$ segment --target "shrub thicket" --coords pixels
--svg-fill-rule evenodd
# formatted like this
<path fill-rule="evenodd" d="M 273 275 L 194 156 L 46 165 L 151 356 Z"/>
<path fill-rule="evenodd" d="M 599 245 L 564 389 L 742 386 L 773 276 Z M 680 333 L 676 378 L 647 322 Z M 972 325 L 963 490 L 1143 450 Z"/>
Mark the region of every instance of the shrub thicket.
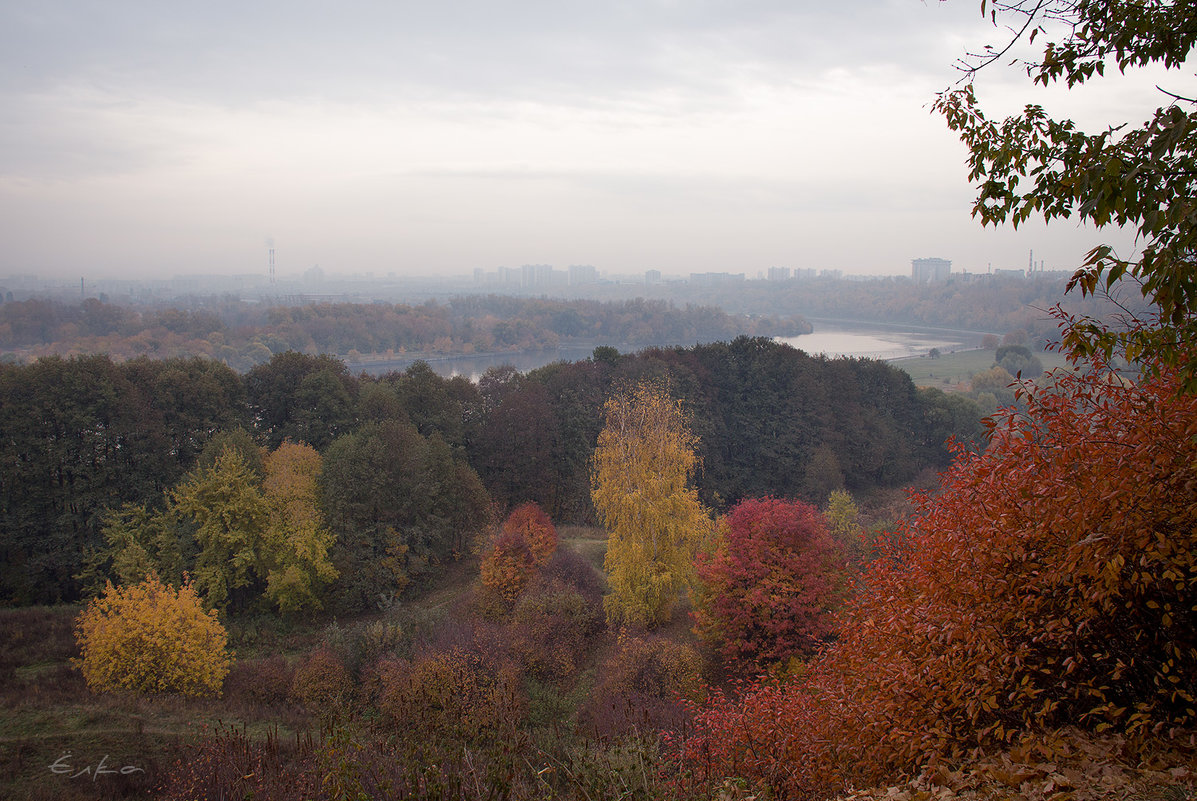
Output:
<path fill-rule="evenodd" d="M 578 715 L 583 731 L 605 737 L 637 731 L 646 732 L 681 728 L 686 718 L 683 704 L 697 702 L 706 695 L 702 658 L 694 648 L 659 635 L 631 636 L 621 632 L 617 646 L 596 668 L 597 683 Z"/>
<path fill-rule="evenodd" d="M 693 765 L 708 765 L 714 775 L 750 775 L 784 793 L 803 793 L 877 781 L 1074 724 L 1099 732 L 1116 731 L 1133 738 L 1197 721 L 1197 432 L 1197 397 L 1178 394 L 1176 377 L 1167 371 L 1131 386 L 1098 364 L 1082 374 L 1058 377 L 1054 389 L 1027 394 L 1027 413 L 996 420 L 991 445 L 983 455 L 960 453 L 938 496 L 922 498 L 918 514 L 899 531 L 888 557 L 875 561 L 845 613 L 838 643 L 813 665 L 805 684 L 754 687 L 738 702 L 719 697 L 699 715 L 700 734 L 688 742 Z"/>
<path fill-rule="evenodd" d="M 501 732 L 510 731 L 523 717 L 525 704 L 518 675 L 510 665 L 498 665 L 460 647 L 423 654 L 411 660 L 396 659 L 379 665 L 379 706 L 385 717 L 403 733 L 468 741 L 501 736 Z M 411 727 L 418 721 L 418 732 Z"/>

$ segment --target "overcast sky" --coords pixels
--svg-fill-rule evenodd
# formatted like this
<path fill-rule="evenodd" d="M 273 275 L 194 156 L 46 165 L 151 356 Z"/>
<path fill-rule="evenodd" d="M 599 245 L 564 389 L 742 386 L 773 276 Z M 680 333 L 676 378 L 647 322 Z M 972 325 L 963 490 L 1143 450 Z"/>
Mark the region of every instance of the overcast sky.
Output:
<path fill-rule="evenodd" d="M 964 148 L 929 107 L 937 93 L 955 82 L 954 60 L 1002 35 L 980 16 L 979 0 L 845 0 L 815 3 L 792 0 L 439 0 L 329 3 L 0 0 L 0 275 L 36 274 L 66 278 L 266 272 L 268 239 L 274 240 L 279 275 L 298 274 L 318 263 L 326 273 L 449 275 L 528 263 L 593 264 L 603 273 L 757 272 L 772 266 L 827 268 L 860 274 L 908 274 L 912 257 L 951 258 L 954 271 L 1026 266 L 1030 249 L 1052 269 L 1071 269 L 1099 236 L 1070 223 L 986 232 L 971 217 Z M 1094 124 L 1130 118 L 1160 103 L 1153 74 L 1070 94 L 1033 92 L 1016 69 L 984 73 L 979 94 L 996 111 L 1012 112 L 1030 98 Z"/>

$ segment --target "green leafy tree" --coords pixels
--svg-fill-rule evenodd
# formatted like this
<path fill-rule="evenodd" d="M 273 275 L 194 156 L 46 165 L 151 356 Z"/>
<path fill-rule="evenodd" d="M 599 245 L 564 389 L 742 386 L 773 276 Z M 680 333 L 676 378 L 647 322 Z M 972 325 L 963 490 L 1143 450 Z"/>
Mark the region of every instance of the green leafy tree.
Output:
<path fill-rule="evenodd" d="M 195 537 L 199 550 L 194 567 L 195 584 L 208 605 L 223 610 L 245 606 L 262 591 L 261 581 L 266 576 L 267 538 L 271 520 L 270 508 L 258 485 L 256 477 L 243 457 L 233 449 L 226 449 L 211 468 L 199 468 L 169 494 L 172 507 L 195 524 Z"/>
<path fill-rule="evenodd" d="M 253 368 L 245 377 L 246 394 L 259 429 L 271 447 L 276 447 L 287 439 L 307 442 L 320 449 L 337 436 L 353 428 L 356 399 L 357 384 L 341 361 L 327 355 L 311 356 L 290 351 L 273 356 L 269 362 Z"/>
<path fill-rule="evenodd" d="M 1155 353 L 1149 364 L 1182 367 L 1182 388 L 1197 391 L 1197 226 L 1192 202 L 1197 163 L 1197 101 L 1160 88 L 1159 105 L 1148 118 L 1137 123 L 1113 119 L 1106 129 L 1088 132 L 1071 120 L 1052 118 L 1041 105 L 1028 104 L 1021 113 L 999 120 L 989 118 L 980 106 L 972 81 L 978 70 L 1003 57 L 1023 38 L 1040 43 L 1041 54 L 1024 66 L 1032 84 L 1074 86 L 1099 81 L 1109 68 L 1123 73 L 1154 65 L 1180 69 L 1197 43 L 1197 9 L 1191 4 L 1160 0 L 1001 0 L 983 4 L 995 22 L 1016 31 L 1014 39 L 965 62 L 967 84 L 939 95 L 936 106 L 969 149 L 970 178 L 979 184 L 973 214 L 985 224 L 1022 223 L 1031 218 L 1074 218 L 1098 227 L 1119 226 L 1136 231 L 1135 256 L 1120 254 L 1109 243 L 1094 246 L 1067 286 L 1088 295 L 1111 288 L 1126 276 L 1135 280 L 1141 293 L 1159 312 L 1153 324 L 1114 329 L 1091 317 L 1080 319 L 1066 332 L 1064 343 L 1078 354 L 1125 355 L 1133 361 Z"/>
<path fill-rule="evenodd" d="M 188 566 L 194 555 L 188 546 L 177 520 L 169 509 L 153 511 L 143 504 L 127 503 L 116 509 L 107 510 L 103 515 L 103 534 L 107 546 L 99 551 L 96 567 L 110 560 L 112 573 L 121 584 L 130 585 L 139 582 L 152 575 L 164 577 L 168 583 L 181 584 Z M 100 579 L 96 590 L 101 590 L 104 582 Z M 94 569 L 93 575 L 99 576 L 99 569 Z"/>
<path fill-rule="evenodd" d="M 392 600 L 416 577 L 427 573 L 434 565 L 461 554 L 469 540 L 489 522 L 489 498 L 471 467 L 455 458 L 439 434 L 426 439 L 408 422 L 391 421 L 367 425 L 334 441 L 325 453 L 319 480 L 321 504 L 337 542 L 329 553 L 340 574 L 338 605 L 341 610 L 354 611 Z"/>
<path fill-rule="evenodd" d="M 668 621 L 680 593 L 692 584 L 695 553 L 711 532 L 712 522 L 689 481 L 696 467 L 695 440 L 686 425 L 680 405 L 661 384 L 647 382 L 610 397 L 605 406 L 605 424 L 595 449 L 592 478 L 592 501 L 609 534 L 605 564 L 611 592 L 603 601 L 609 622 L 653 626 Z"/>

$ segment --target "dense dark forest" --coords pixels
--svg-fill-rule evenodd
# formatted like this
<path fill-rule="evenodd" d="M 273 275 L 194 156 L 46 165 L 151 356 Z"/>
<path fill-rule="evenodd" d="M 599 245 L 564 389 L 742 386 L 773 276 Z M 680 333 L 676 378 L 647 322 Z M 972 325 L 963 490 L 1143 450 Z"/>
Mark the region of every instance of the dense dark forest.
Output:
<path fill-rule="evenodd" d="M 821 502 L 837 487 L 856 492 L 900 485 L 928 466 L 946 465 L 948 436 L 976 437 L 977 410 L 965 399 L 916 388 L 906 374 L 879 361 L 817 358 L 767 339 L 742 337 L 727 343 L 623 353 L 602 346 L 586 361 L 554 364 L 523 375 L 510 368 L 492 369 L 477 382 L 439 377 L 424 363 L 377 378 L 354 374 L 338 359 L 284 351 L 241 376 L 228 366 L 206 358 L 136 359 L 118 362 L 106 356 L 53 357 L 0 367 L 0 602 L 9 605 L 76 600 L 111 567 L 113 510 L 139 508 L 148 517 L 160 512 L 168 493 L 231 443 L 269 453 L 286 442 L 305 443 L 321 453 L 320 498 L 336 541 L 329 556 L 347 579 L 333 587 L 333 608 L 351 611 L 402 587 L 462 550 L 464 533 L 483 529 L 497 512 L 535 500 L 558 522 L 591 523 L 590 460 L 602 423 L 602 404 L 614 389 L 646 378 L 663 377 L 683 404 L 699 442 L 698 490 L 705 503 L 720 511 L 744 498 L 773 495 Z M 401 552 L 403 570 L 374 569 Z"/>

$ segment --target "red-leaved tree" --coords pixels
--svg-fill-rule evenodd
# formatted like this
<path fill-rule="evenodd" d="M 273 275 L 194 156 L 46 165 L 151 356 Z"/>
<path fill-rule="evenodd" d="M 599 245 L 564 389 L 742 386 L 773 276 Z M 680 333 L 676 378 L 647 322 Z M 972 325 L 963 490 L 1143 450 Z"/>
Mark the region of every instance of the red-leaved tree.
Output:
<path fill-rule="evenodd" d="M 1053 388 L 1026 392 L 1027 413 L 997 418 L 990 446 L 982 456 L 959 452 L 937 495 L 922 498 L 917 513 L 900 531 L 888 556 L 874 561 L 844 612 L 836 644 L 813 663 L 805 681 L 782 686 L 755 686 L 735 700 L 719 696 L 698 714 L 698 734 L 687 741 L 687 766 L 710 778 L 740 774 L 772 786 L 780 798 L 879 782 L 1067 726 L 1126 733 L 1131 746 L 1147 735 L 1197 723 L 1197 419 L 1197 397 L 1179 394 L 1176 373 L 1157 363 L 1155 376 L 1131 384 L 1099 364 L 1080 374 L 1058 376 Z"/>
<path fill-rule="evenodd" d="M 715 551 L 698 556 L 697 574 L 701 582 L 695 597 L 694 626 L 701 637 L 717 645 L 730 666 L 743 672 L 752 672 L 797 657 L 809 657 L 833 630 L 832 613 L 842 572 L 842 559 L 827 530 L 824 517 L 815 507 L 804 502 L 769 498 L 740 501 L 721 521 Z"/>

